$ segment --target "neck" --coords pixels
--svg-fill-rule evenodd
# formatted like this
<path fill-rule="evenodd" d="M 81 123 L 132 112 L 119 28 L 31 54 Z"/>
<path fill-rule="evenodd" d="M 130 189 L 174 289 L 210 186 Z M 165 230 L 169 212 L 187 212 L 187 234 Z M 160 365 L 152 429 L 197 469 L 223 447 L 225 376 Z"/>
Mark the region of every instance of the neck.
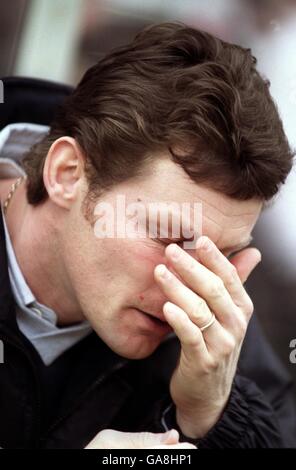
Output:
<path fill-rule="evenodd" d="M 34 207 L 27 202 L 25 185 L 22 183 L 13 196 L 6 214 L 6 221 L 11 240 L 17 260 L 23 275 L 38 302 L 43 304 L 55 311 L 60 325 L 67 325 L 79 322 L 84 319 L 78 304 L 75 300 L 75 295 L 72 289 L 63 265 L 61 253 L 59 246 L 59 234 L 58 230 L 62 223 L 58 218 L 58 214 L 54 213 L 55 209 L 49 200 Z"/>

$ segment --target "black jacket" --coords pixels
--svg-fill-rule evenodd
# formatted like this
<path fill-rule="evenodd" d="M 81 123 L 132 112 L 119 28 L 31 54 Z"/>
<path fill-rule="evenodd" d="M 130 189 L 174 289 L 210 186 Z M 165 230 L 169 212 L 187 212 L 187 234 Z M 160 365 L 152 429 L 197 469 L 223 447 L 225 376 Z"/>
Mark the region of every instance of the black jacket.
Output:
<path fill-rule="evenodd" d="M 0 221 L 0 337 L 4 345 L 4 363 L 0 365 L 0 448 L 82 448 L 101 430 L 107 428 L 133 432 L 146 430 L 159 433 L 164 430 L 162 422 L 163 412 L 170 406 L 169 381 L 179 356 L 179 343 L 175 337 L 167 340 L 150 357 L 143 360 L 129 360 L 116 355 L 93 333 L 66 352 L 48 367 L 44 366 L 37 352 L 18 329 L 15 316 L 15 305 L 9 281 L 2 215 Z M 239 367 L 228 404 L 220 420 L 206 436 L 198 441 L 199 448 L 243 448 L 295 446 L 295 417 L 290 380 L 262 336 L 254 319 L 250 325 L 241 356 Z M 177 427 L 175 420 L 175 409 L 172 405 L 165 418 L 169 427 Z"/>

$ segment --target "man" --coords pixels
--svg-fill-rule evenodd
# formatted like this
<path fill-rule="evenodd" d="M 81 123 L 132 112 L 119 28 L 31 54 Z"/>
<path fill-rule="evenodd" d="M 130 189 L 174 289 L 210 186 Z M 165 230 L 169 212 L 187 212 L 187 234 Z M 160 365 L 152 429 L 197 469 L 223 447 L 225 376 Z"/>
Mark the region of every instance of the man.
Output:
<path fill-rule="evenodd" d="M 0 443 L 2 447 L 37 448 L 191 447 L 209 448 L 222 447 L 280 447 L 294 445 L 294 419 L 289 380 L 261 336 L 255 322 L 251 322 L 240 358 L 241 349 L 254 308 L 243 284 L 260 260 L 258 249 L 245 247 L 250 243 L 252 230 L 265 203 L 275 195 L 289 172 L 293 158 L 267 84 L 255 70 L 255 61 L 249 51 L 180 24 L 166 23 L 150 27 L 138 34 L 132 43 L 111 53 L 88 71 L 76 89 L 64 103 L 49 130 L 36 125 L 20 124 L 3 130 L 1 136 L 2 149 L 0 194 L 3 212 L 1 231 L 1 335 L 5 351 L 5 362 L 0 366 L 1 396 Z M 118 214 L 112 221 L 117 223 L 116 231 L 102 233 L 102 208 L 114 208 L 122 196 L 128 206 L 126 217 L 129 228 L 136 203 L 145 208 L 151 203 L 198 204 L 202 209 L 202 225 L 192 232 L 190 217 L 178 219 L 188 227 L 175 235 L 171 211 L 169 215 L 168 233 L 164 236 L 159 218 L 156 235 L 148 230 L 150 211 L 127 235 L 118 232 Z M 15 161 L 23 159 L 24 171 L 11 161 L 12 155 Z M 194 237 L 202 229 L 203 236 Z"/>

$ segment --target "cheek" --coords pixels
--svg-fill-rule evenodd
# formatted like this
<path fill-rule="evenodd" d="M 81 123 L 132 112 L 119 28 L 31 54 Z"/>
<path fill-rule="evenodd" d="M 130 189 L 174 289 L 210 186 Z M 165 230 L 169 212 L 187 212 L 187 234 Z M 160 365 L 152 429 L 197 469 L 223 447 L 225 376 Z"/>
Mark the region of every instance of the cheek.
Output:
<path fill-rule="evenodd" d="M 141 245 L 135 245 L 132 251 L 131 250 L 131 255 L 134 259 L 136 264 L 138 265 L 140 269 L 151 270 L 152 272 L 157 264 L 165 263 L 166 259 L 164 253 L 164 248 L 160 246 L 161 247 L 155 247 L 151 245 L 142 243 Z"/>
<path fill-rule="evenodd" d="M 131 266 L 130 274 L 133 280 L 133 296 L 135 294 L 139 305 L 143 305 L 143 309 L 147 309 L 145 307 L 157 304 L 157 308 L 159 308 L 160 303 L 165 300 L 161 291 L 154 278 L 154 269 L 159 264 L 166 264 L 169 269 L 171 268 L 170 264 L 167 261 L 164 252 L 166 247 L 154 242 L 145 241 L 140 243 L 134 243 L 131 247 L 126 247 L 125 254 L 125 266 Z"/>
<path fill-rule="evenodd" d="M 143 292 L 148 289 L 155 285 L 154 274 L 154 270 L 157 264 L 165 263 L 166 259 L 164 255 L 164 248 L 160 246 L 155 247 L 147 243 L 143 243 L 139 244 L 135 244 L 132 249 L 128 251 L 128 256 L 125 261 L 129 264 L 133 259 L 132 264 L 133 268 L 133 275 L 138 281 L 141 285 L 140 289 L 142 294 L 139 294 L 139 300 L 142 301 L 144 300 L 144 296 Z"/>

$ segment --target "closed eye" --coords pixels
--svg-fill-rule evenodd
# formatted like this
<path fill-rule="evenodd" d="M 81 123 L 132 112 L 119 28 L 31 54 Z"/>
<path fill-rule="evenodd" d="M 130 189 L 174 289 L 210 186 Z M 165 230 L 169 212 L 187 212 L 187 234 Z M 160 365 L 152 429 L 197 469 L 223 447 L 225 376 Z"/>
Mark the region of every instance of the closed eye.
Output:
<path fill-rule="evenodd" d="M 182 247 L 184 242 L 188 242 L 193 240 L 193 236 L 192 238 L 185 239 L 185 238 L 180 239 L 160 238 L 153 238 L 153 240 L 161 244 L 166 246 L 172 243 L 174 243 Z"/>
<path fill-rule="evenodd" d="M 239 249 L 231 252 L 230 254 L 226 253 L 226 254 L 222 252 L 226 258 L 230 260 L 232 258 L 239 253 L 244 250 L 247 246 L 244 247 Z"/>

